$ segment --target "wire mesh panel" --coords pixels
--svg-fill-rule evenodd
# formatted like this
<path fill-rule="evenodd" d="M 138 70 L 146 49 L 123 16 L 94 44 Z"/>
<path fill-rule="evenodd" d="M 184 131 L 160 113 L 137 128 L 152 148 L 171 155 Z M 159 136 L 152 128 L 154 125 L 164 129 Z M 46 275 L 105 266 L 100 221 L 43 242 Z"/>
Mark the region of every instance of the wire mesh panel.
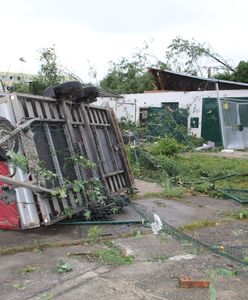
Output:
<path fill-rule="evenodd" d="M 19 94 L 11 96 L 13 111 L 18 125 L 33 119 L 35 121 L 20 134 L 22 151 L 28 160 L 29 178 L 36 184 L 42 188 L 49 189 L 50 193 L 36 192 L 36 205 L 42 224 L 48 225 L 82 211 L 88 220 L 93 211 L 103 212 L 113 208 L 113 193 L 125 191 L 133 188 L 133 181 L 125 154 L 124 147 L 117 123 L 110 110 L 91 106 L 86 104 L 63 100 Z"/>
<path fill-rule="evenodd" d="M 224 125 L 223 123 L 224 131 L 224 143 L 225 143 L 224 147 L 228 149 L 242 149 L 248 146 L 248 131 L 247 116 L 246 114 L 248 110 L 248 103 L 240 103 L 234 100 L 229 100 L 223 99 L 225 100 L 221 100 L 221 107 L 223 115 Z"/>

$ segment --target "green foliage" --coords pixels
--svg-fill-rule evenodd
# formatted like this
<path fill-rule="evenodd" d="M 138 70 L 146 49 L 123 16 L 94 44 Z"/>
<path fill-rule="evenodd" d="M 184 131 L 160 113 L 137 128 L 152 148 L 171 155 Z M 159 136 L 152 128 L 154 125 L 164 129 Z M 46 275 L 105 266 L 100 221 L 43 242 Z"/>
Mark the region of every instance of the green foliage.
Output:
<path fill-rule="evenodd" d="M 72 164 L 77 165 L 86 169 L 94 169 L 96 168 L 96 164 L 90 160 L 86 158 L 82 155 L 81 154 L 79 155 L 78 154 L 74 155 L 70 156 L 72 157 L 66 158 L 65 167 L 64 165 L 65 169 L 68 165 L 68 164 Z"/>
<path fill-rule="evenodd" d="M 52 193 L 53 196 L 57 196 L 62 199 L 66 198 L 68 194 L 67 195 L 67 190 L 66 186 L 62 186 L 58 188 L 54 191 Z"/>
<path fill-rule="evenodd" d="M 60 260 L 56 265 L 56 272 L 59 273 L 64 273 L 69 272 L 73 270 L 70 264 L 68 263 L 66 263 L 62 260 Z"/>
<path fill-rule="evenodd" d="M 40 70 L 38 76 L 35 77 L 33 81 L 30 85 L 30 91 L 33 95 L 34 94 L 42 95 L 43 90 L 47 88 L 48 86 L 57 84 L 63 81 L 65 79 L 64 78 L 57 64 L 57 57 L 56 52 L 54 47 L 49 47 L 51 48 L 44 48 L 40 50 Z"/>
<path fill-rule="evenodd" d="M 248 61 L 240 61 L 238 65 L 233 72 L 227 71 L 223 73 L 216 74 L 214 77 L 222 80 L 228 80 L 241 82 L 248 83 Z"/>
<path fill-rule="evenodd" d="M 68 207 L 64 209 L 65 214 L 70 220 L 75 212 L 73 208 L 72 207 Z"/>
<path fill-rule="evenodd" d="M 99 257 L 100 261 L 101 261 L 105 264 L 112 265 L 130 265 L 132 262 L 134 258 L 134 257 L 129 255 L 127 256 L 123 255 L 121 251 L 118 246 L 114 245 L 112 245 L 112 247 L 108 249 L 106 249 L 100 250 L 96 252 L 96 256 Z"/>
<path fill-rule="evenodd" d="M 248 83 L 248 61 L 240 61 L 233 74 L 233 80 L 236 81 Z"/>
<path fill-rule="evenodd" d="M 173 66 L 176 71 L 181 72 L 187 73 L 193 75 L 203 75 L 204 71 L 206 68 L 206 63 L 213 62 L 216 64 L 216 62 L 218 63 L 220 68 L 227 70 L 233 70 L 229 65 L 219 54 L 215 52 L 208 46 L 204 43 L 200 43 L 193 39 L 191 41 L 178 36 L 178 37 L 174 38 L 169 46 L 167 52 L 166 50 L 166 55 L 169 65 Z"/>
<path fill-rule="evenodd" d="M 30 92 L 29 87 L 29 83 L 22 81 L 18 82 L 13 83 L 12 87 L 11 87 L 14 92 L 24 93 L 28 93 Z"/>
<path fill-rule="evenodd" d="M 100 227 L 96 226 L 93 226 L 89 228 L 87 236 L 91 244 L 95 244 L 100 236 L 101 236 L 102 232 L 102 229 Z"/>
<path fill-rule="evenodd" d="M 57 178 L 57 174 L 47 169 L 44 161 L 41 161 L 39 160 L 35 169 L 31 171 L 35 174 L 35 176 L 38 180 L 41 179 L 53 180 L 53 179 Z"/>
<path fill-rule="evenodd" d="M 248 219 L 248 209 L 246 208 L 242 208 L 234 212 L 226 213 L 226 217 L 227 216 L 237 219 L 241 220 L 244 219 Z"/>
<path fill-rule="evenodd" d="M 163 155 L 159 155 L 154 157 L 154 164 L 156 167 L 156 168 L 169 176 L 170 176 L 174 177 L 179 175 L 180 173 L 180 167 L 178 163 L 173 159 L 165 156 Z"/>
<path fill-rule="evenodd" d="M 39 296 L 39 300 L 52 300 L 53 299 L 53 295 L 49 292 L 45 292 L 43 293 Z"/>
<path fill-rule="evenodd" d="M 100 83 L 101 88 L 107 91 L 113 92 L 119 94 L 142 93 L 146 90 L 153 90 L 153 80 L 151 76 L 147 71 L 147 67 L 167 68 L 168 69 L 167 65 L 156 59 L 153 55 L 147 53 L 149 46 L 146 42 L 146 44 L 129 58 L 122 58 L 117 62 L 111 62 L 110 67 L 107 74 Z M 156 63 L 152 62 L 155 58 Z"/>
<path fill-rule="evenodd" d="M 72 182 L 73 186 L 73 191 L 77 193 L 81 191 L 84 192 L 87 186 L 88 182 L 87 180 L 75 180 Z"/>
<path fill-rule="evenodd" d="M 36 266 L 28 265 L 27 266 L 20 268 L 19 271 L 21 274 L 31 273 L 32 272 L 36 272 L 40 270 L 40 268 Z"/>
<path fill-rule="evenodd" d="M 152 154 L 157 155 L 174 156 L 178 154 L 182 148 L 182 146 L 174 139 L 167 136 L 163 137 L 165 138 L 162 138 L 152 147 L 151 152 Z"/>
<path fill-rule="evenodd" d="M 191 223 L 186 224 L 180 227 L 181 230 L 194 230 L 210 226 L 215 226 L 216 224 L 216 222 L 215 221 L 211 221 L 206 219 L 207 220 L 201 220 L 195 221 Z"/>
<path fill-rule="evenodd" d="M 164 107 L 149 107 L 148 109 L 147 126 L 145 134 L 151 138 L 158 137 L 168 136 L 176 139 L 179 143 L 185 142 L 185 137 L 188 136 L 187 122 L 189 113 L 188 109 L 179 108 L 172 111 L 168 108 Z"/>
<path fill-rule="evenodd" d="M 5 154 L 10 158 L 10 159 L 14 166 L 14 167 L 18 167 L 24 171 L 27 172 L 28 168 L 28 161 L 26 157 L 22 154 L 14 152 L 16 151 L 10 150 Z"/>
<path fill-rule="evenodd" d="M 186 189 L 183 187 L 177 186 L 172 184 L 170 180 L 168 179 L 162 183 L 162 185 L 164 189 L 164 195 L 169 198 L 182 198 L 185 193 L 186 193 Z"/>

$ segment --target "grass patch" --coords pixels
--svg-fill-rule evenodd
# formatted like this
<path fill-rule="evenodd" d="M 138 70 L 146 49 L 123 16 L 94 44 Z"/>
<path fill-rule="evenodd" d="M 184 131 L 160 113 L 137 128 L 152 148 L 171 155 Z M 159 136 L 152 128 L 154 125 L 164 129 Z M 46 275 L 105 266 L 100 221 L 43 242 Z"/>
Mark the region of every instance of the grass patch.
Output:
<path fill-rule="evenodd" d="M 40 269 L 40 267 L 30 265 L 26 265 L 28 266 L 25 266 L 19 269 L 18 271 L 22 274 L 24 274 L 34 272 L 38 272 Z"/>
<path fill-rule="evenodd" d="M 168 261 L 169 257 L 170 256 L 164 255 L 161 254 L 161 255 L 152 256 L 152 257 L 151 261 L 154 262 L 164 262 Z"/>
<path fill-rule="evenodd" d="M 102 229 L 100 227 L 96 226 L 93 226 L 89 228 L 87 236 L 89 241 L 91 244 L 95 244 L 99 238 L 102 234 Z"/>
<path fill-rule="evenodd" d="M 242 208 L 234 212 L 228 212 L 224 214 L 228 217 L 229 217 L 240 220 L 248 219 L 248 209 L 246 208 Z"/>
<path fill-rule="evenodd" d="M 205 219 L 207 220 L 200 220 L 190 223 L 180 226 L 179 228 L 184 231 L 188 230 L 189 231 L 210 226 L 215 226 L 217 222 L 216 221 L 212 221 Z M 218 223 L 219 225 L 219 222 Z"/>
<path fill-rule="evenodd" d="M 110 265 L 127 265 L 131 264 L 134 258 L 133 256 L 129 255 L 125 256 L 121 251 L 118 246 L 114 245 L 107 249 L 98 250 L 94 255 L 97 259 L 99 259 L 102 263 Z"/>

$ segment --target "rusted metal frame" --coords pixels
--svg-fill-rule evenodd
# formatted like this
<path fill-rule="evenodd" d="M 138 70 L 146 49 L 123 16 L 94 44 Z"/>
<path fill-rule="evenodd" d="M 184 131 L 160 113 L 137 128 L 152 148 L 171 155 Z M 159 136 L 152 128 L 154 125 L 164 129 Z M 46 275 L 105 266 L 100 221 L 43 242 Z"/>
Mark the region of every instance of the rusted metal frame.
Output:
<path fill-rule="evenodd" d="M 45 133 L 48 143 L 48 144 L 53 162 L 56 172 L 60 186 L 62 186 L 64 185 L 64 181 L 62 173 L 60 167 L 58 159 L 51 135 L 48 124 L 46 123 L 43 124 Z M 68 204 L 66 199 L 62 197 L 61 201 L 63 205 L 64 208 L 68 208 Z"/>
<path fill-rule="evenodd" d="M 99 157 L 100 158 L 97 150 L 96 149 L 96 143 L 93 134 L 88 115 L 86 109 L 85 105 L 81 103 L 80 106 L 84 122 L 84 127 L 87 134 L 88 139 L 85 139 L 89 141 L 89 149 L 91 153 L 92 160 L 96 162 L 97 161 L 99 161 Z M 99 164 L 98 165 L 98 169 L 100 177 L 104 183 L 104 184 L 107 188 L 108 184 L 106 179 L 104 176 L 105 174 L 101 163 Z M 89 106 L 88 107 L 89 109 Z"/>
<path fill-rule="evenodd" d="M 106 109 L 107 116 L 108 116 L 111 123 L 113 127 L 114 131 L 116 135 L 117 140 L 121 154 L 120 156 L 122 161 L 125 177 L 127 181 L 127 186 L 131 188 L 135 188 L 134 181 L 131 171 L 131 168 L 128 160 L 127 155 L 125 151 L 124 144 L 123 140 L 122 135 L 118 126 L 117 120 L 113 110 L 111 109 Z"/>

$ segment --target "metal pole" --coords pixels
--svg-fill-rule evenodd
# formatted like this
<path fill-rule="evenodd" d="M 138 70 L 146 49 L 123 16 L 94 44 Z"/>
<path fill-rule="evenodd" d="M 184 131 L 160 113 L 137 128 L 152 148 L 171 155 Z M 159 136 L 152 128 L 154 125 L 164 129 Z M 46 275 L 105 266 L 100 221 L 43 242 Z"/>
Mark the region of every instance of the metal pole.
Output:
<path fill-rule="evenodd" d="M 217 99 L 219 114 L 219 121 L 221 133 L 222 144 L 224 149 L 225 149 L 227 145 L 226 144 L 226 139 L 224 130 L 224 126 L 223 111 L 221 105 L 221 103 L 219 93 L 219 87 L 217 82 L 215 82 L 215 86 L 217 95 Z"/>

